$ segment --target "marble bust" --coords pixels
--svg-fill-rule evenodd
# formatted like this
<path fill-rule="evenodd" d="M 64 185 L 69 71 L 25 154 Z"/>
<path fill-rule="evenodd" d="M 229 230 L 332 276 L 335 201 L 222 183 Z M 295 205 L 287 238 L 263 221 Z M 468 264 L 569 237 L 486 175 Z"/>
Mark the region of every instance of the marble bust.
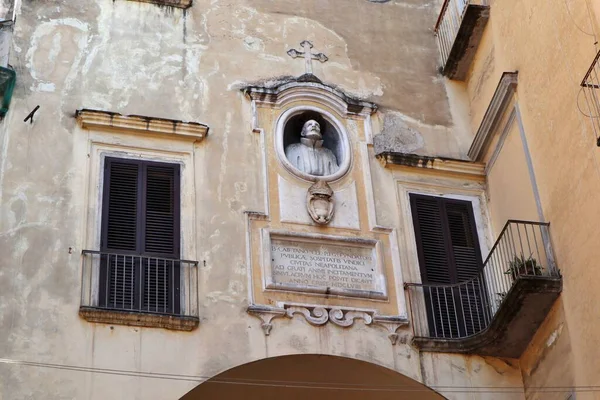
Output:
<path fill-rule="evenodd" d="M 319 123 L 314 120 L 309 120 L 304 123 L 301 133 L 300 143 L 296 143 L 288 145 L 285 150 L 285 154 L 290 163 L 296 168 L 304 173 L 315 176 L 325 176 L 333 174 L 337 172 L 339 167 L 336 157 L 331 150 L 323 146 L 323 141 Z"/>

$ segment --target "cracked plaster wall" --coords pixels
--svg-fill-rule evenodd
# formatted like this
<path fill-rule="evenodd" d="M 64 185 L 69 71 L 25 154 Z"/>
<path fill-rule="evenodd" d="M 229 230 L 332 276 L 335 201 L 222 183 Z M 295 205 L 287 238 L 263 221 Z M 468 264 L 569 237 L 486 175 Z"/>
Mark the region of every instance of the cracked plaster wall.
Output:
<path fill-rule="evenodd" d="M 492 385 L 500 374 L 518 388 L 521 376 L 518 367 L 501 374 L 476 357 L 479 367 L 456 374 L 453 365 L 467 362 L 463 356 L 444 356 L 448 362 L 430 363 L 408 345 L 391 346 L 384 333 L 359 325 L 348 331 L 330 326 L 315 328 L 300 320 L 280 321 L 266 341 L 257 321 L 247 314 L 244 211 L 261 209 L 263 192 L 260 180 L 259 138 L 251 132 L 251 108 L 238 89 L 245 82 L 304 73 L 302 61 L 290 59 L 285 52 L 307 38 L 331 59 L 327 64 L 315 64 L 315 75 L 355 96 L 377 102 L 384 111 L 374 119 L 375 126 L 415 130 L 414 151 L 449 156 L 463 155 L 469 144 L 454 134 L 461 115 L 449 101 L 457 92 L 447 87 L 437 73 L 438 53 L 431 30 L 437 14 L 438 2 L 410 0 L 381 3 L 343 0 L 280 1 L 262 0 L 196 0 L 188 11 L 123 0 L 72 1 L 23 1 L 18 14 L 10 61 L 19 76 L 10 111 L 0 130 L 0 357 L 49 363 L 208 376 L 249 361 L 282 354 L 317 353 L 355 357 L 392 368 L 424 383 L 469 381 Z M 200 328 L 192 333 L 87 323 L 78 317 L 81 265 L 84 236 L 86 170 L 77 162 L 83 150 L 73 114 L 79 107 L 208 123 L 211 135 L 196 147 L 196 254 L 190 257 L 207 262 L 200 270 Z M 71 372 L 39 368 L 0 365 L 0 394 L 7 399 L 177 399 L 197 383 Z M 22 120 L 37 104 L 41 106 L 30 125 Z M 393 204 L 378 213 L 394 214 Z"/>

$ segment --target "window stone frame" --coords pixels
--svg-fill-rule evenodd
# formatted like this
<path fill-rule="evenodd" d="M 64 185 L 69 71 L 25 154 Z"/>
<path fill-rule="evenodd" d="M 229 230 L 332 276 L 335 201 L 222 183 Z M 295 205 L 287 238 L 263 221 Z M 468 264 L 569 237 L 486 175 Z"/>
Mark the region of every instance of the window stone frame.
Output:
<path fill-rule="evenodd" d="M 180 165 L 180 258 L 185 259 L 195 259 L 197 255 L 196 226 L 196 200 L 195 193 L 196 179 L 194 166 L 198 145 L 208 134 L 208 126 L 193 122 L 188 122 L 141 116 L 125 116 L 111 112 L 85 109 L 77 111 L 75 115 L 78 122 L 75 147 L 79 149 L 75 163 L 80 166 L 81 173 L 79 178 L 85 187 L 82 202 L 85 212 L 81 249 L 100 250 L 103 187 L 104 179 L 104 165 L 106 158 L 118 158 L 170 163 Z M 82 300 L 79 310 L 80 317 L 90 322 L 121 325 L 161 328 L 173 330 L 191 331 L 199 325 L 198 301 L 191 302 L 191 309 L 185 309 L 185 316 L 164 315 L 151 313 L 101 309 L 94 306 L 97 294 L 97 283 L 92 276 L 89 280 L 91 305 L 83 304 L 85 285 L 81 288 Z M 180 293 L 186 304 L 184 295 L 198 297 L 198 281 L 190 287 L 189 293 Z"/>

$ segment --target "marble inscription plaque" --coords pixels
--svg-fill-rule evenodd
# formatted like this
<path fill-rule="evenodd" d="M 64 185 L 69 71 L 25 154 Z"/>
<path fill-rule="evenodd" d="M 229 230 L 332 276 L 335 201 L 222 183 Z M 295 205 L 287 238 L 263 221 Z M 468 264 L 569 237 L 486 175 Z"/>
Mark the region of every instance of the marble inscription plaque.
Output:
<path fill-rule="evenodd" d="M 312 291 L 327 293 L 365 297 L 381 297 L 384 291 L 381 285 L 382 280 L 378 271 L 375 246 L 355 246 L 322 242 L 306 242 L 272 238 L 271 243 L 271 281 L 275 287 L 286 288 L 293 290 Z"/>

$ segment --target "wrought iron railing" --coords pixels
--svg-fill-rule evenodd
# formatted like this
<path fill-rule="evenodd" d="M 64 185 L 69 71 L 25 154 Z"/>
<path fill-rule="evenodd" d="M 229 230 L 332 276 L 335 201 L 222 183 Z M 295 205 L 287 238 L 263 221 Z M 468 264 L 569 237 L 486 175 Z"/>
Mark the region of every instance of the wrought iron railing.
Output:
<path fill-rule="evenodd" d="M 469 4 L 487 5 L 487 0 L 445 0 L 441 10 L 435 27 L 435 31 L 442 59 L 443 65 L 446 65 L 453 45 L 458 33 L 463 20 L 464 14 Z"/>
<path fill-rule="evenodd" d="M 549 223 L 509 220 L 506 224 L 483 264 L 482 272 L 467 281 L 455 284 L 433 284 L 411 283 L 404 284 L 409 296 L 412 324 L 415 337 L 428 338 L 458 339 L 477 334 L 488 327 L 515 282 L 522 277 L 559 277 L 560 275 L 555 263 L 549 236 Z"/>
<path fill-rule="evenodd" d="M 81 306 L 117 311 L 126 311 L 169 315 L 198 317 L 198 284 L 197 261 L 185 260 L 120 253 L 83 250 L 82 291 Z"/>
<path fill-rule="evenodd" d="M 592 129 L 595 135 L 597 146 L 600 146 L 600 61 L 599 63 L 600 55 L 600 50 L 596 55 L 581 84 L 582 90 L 585 100 L 585 105 L 587 110 L 582 112 L 590 118 Z"/>

